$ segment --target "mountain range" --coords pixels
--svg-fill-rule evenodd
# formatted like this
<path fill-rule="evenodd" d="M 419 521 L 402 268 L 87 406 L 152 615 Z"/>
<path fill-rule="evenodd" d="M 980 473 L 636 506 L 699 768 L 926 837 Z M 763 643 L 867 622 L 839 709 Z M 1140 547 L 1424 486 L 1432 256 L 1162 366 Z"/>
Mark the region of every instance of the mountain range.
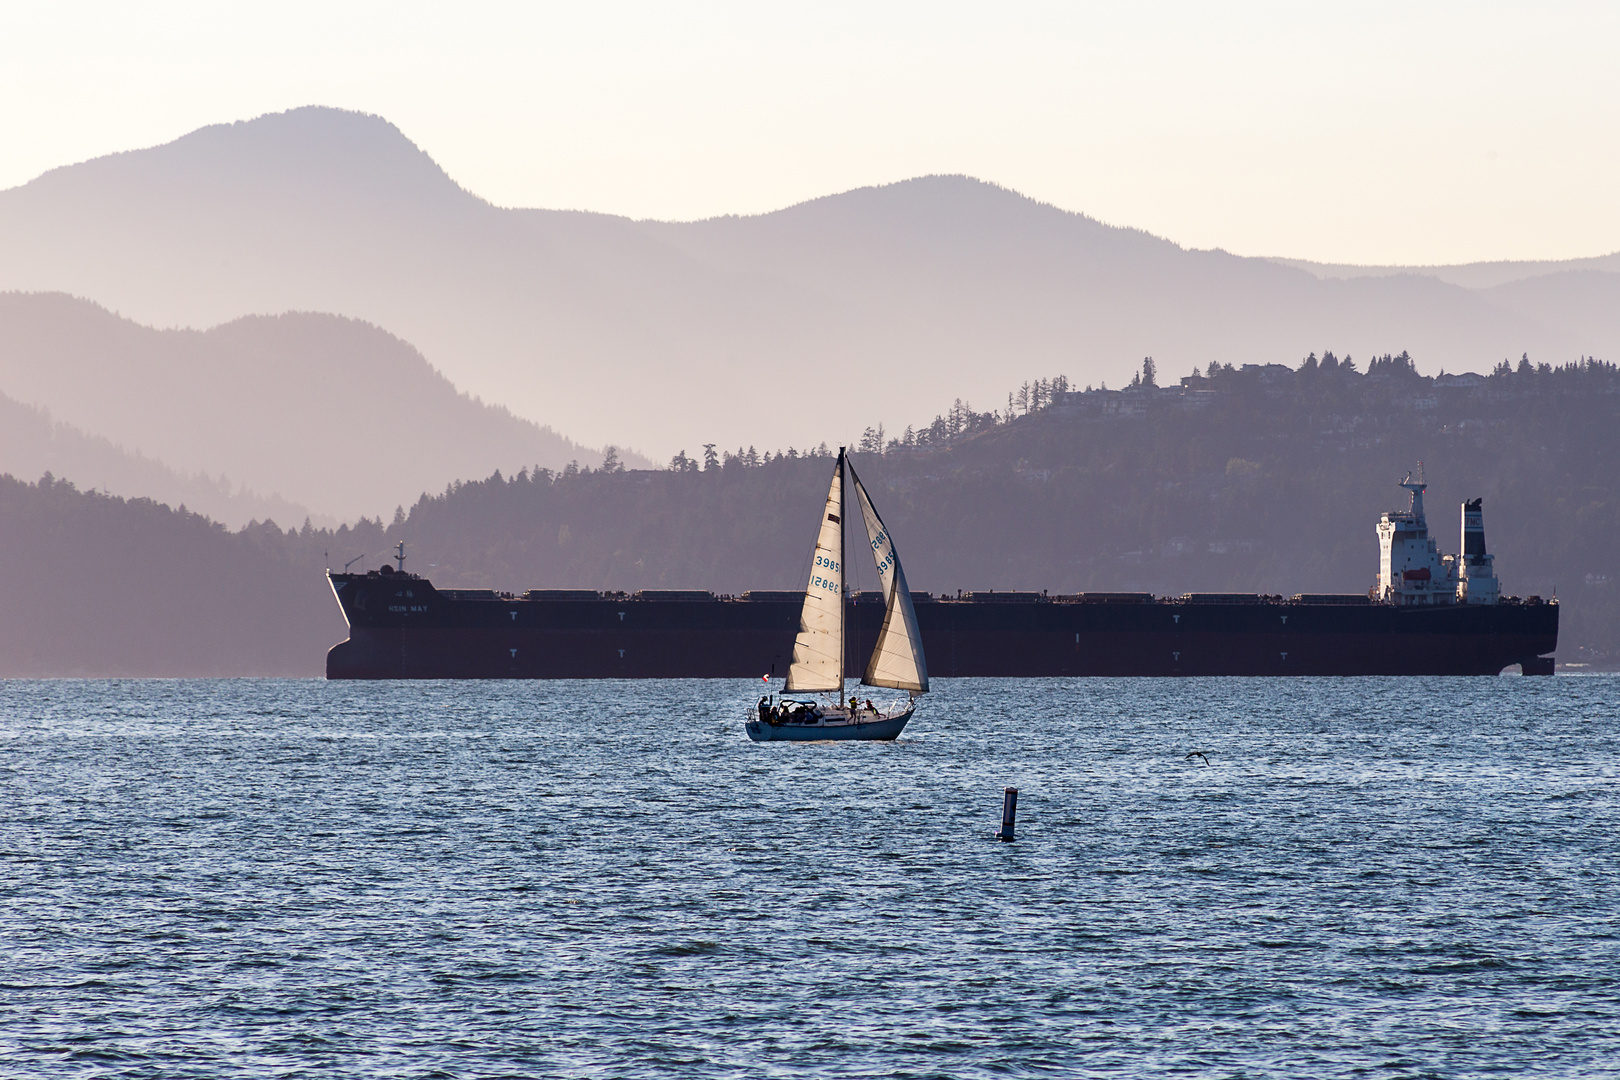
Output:
<path fill-rule="evenodd" d="M 1063 373 L 1075 384 L 1123 380 L 1149 354 L 1167 374 L 1213 363 L 1290 362 L 1327 347 L 1350 355 L 1409 350 L 1422 370 L 1486 370 L 1507 356 L 1557 363 L 1620 351 L 1620 280 L 1613 257 L 1579 264 L 1503 264 L 1471 275 L 1456 268 L 1362 268 L 1365 272 L 1190 249 L 1134 229 L 1111 226 L 964 176 L 932 176 L 830 196 L 769 214 L 672 224 L 573 211 L 499 208 L 463 189 L 394 126 L 375 116 L 313 107 L 200 129 L 171 143 L 60 168 L 0 195 L 0 288 L 82 295 L 149 326 L 209 328 L 256 316 L 320 311 L 381 327 L 407 341 L 455 386 L 588 444 L 636 447 L 658 457 L 707 442 L 775 446 L 846 442 L 878 420 L 896 428 L 946 410 L 955 397 L 992 409 L 1029 372 Z M 304 369 L 297 391 L 333 399 L 340 425 L 379 411 L 378 385 Z M 343 460 L 384 459 L 400 450 L 354 436 Z M 250 469 L 241 481 L 293 498 Z M 5 378 L 0 390 L 32 403 Z"/>
<path fill-rule="evenodd" d="M 547 429 L 461 393 L 411 346 L 377 327 L 335 315 L 302 313 L 242 317 L 205 331 L 146 328 L 84 300 L 60 294 L 0 294 L 0 395 L 0 413 L 12 419 L 0 437 L 0 469 L 30 479 L 48 468 L 80 485 L 189 505 L 233 526 L 274 513 L 336 521 L 386 513 L 462 477 L 539 465 L 560 470 L 571 459 L 594 465 L 602 458 Z"/>

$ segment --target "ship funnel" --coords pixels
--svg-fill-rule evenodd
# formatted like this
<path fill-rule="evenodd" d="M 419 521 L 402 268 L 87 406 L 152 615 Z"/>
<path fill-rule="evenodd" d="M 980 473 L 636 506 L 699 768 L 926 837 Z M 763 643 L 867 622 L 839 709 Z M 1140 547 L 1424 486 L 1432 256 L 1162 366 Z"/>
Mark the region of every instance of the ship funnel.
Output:
<path fill-rule="evenodd" d="M 1461 510 L 1462 534 L 1462 553 L 1459 560 L 1458 601 L 1470 604 L 1493 604 L 1498 602 L 1500 594 L 1499 585 L 1494 573 L 1494 557 L 1487 552 L 1483 527 L 1482 500 L 1477 498 L 1463 502 Z"/>
<path fill-rule="evenodd" d="M 1482 500 L 1477 498 L 1463 502 L 1462 508 L 1462 551 L 1465 556 L 1482 556 L 1487 554 L 1483 527 Z"/>

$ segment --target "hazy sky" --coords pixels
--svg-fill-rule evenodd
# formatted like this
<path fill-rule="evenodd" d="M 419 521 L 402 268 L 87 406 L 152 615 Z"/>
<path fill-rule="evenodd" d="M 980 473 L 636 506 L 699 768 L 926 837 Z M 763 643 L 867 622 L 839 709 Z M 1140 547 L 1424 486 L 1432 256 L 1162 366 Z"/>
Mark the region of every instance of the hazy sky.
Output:
<path fill-rule="evenodd" d="M 639 217 L 682 218 L 763 211 L 835 191 L 927 173 L 968 173 L 1115 224 L 1136 225 L 1190 246 L 1335 261 L 1416 263 L 1595 255 L 1620 249 L 1620 83 L 1620 3 L 1205 3 L 1029 4 L 491 3 L 33 2 L 0 3 L 0 189 L 22 183 L 53 166 L 169 140 L 201 125 L 318 103 L 385 115 L 471 190 L 503 205 L 594 209 Z"/>

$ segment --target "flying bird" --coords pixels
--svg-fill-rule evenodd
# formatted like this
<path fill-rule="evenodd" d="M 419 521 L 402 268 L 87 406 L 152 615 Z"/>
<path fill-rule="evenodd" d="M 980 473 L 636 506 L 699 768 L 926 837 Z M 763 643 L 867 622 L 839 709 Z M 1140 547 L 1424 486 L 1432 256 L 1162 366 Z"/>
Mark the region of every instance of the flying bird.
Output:
<path fill-rule="evenodd" d="M 1204 753 L 1198 751 L 1194 751 L 1186 755 L 1186 760 L 1190 760 L 1196 757 L 1202 759 L 1207 768 L 1210 764 L 1210 763 L 1207 757 Z"/>

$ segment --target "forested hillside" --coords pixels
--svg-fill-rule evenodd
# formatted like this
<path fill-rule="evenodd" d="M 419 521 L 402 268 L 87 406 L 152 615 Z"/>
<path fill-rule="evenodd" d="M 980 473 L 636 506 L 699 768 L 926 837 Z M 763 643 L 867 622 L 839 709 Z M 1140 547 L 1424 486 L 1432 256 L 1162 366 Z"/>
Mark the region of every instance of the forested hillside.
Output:
<path fill-rule="evenodd" d="M 346 636 L 344 621 L 320 572 L 323 543 L 354 534 L 346 527 L 337 534 L 285 533 L 272 525 L 254 525 L 234 533 L 203 517 L 142 499 L 129 500 L 80 490 L 48 476 L 30 485 L 0 474 L 0 676 L 160 676 L 319 675 L 324 669 L 324 648 Z"/>
<path fill-rule="evenodd" d="M 1070 390 L 1062 380 L 1038 380 L 1021 389 L 1007 412 L 979 413 L 967 407 L 894 437 L 872 430 L 854 460 L 897 539 L 914 590 L 956 590 L 1362 592 L 1377 574 L 1376 516 L 1402 502 L 1396 482 L 1421 462 L 1429 483 L 1429 521 L 1443 551 L 1458 549 L 1458 503 L 1483 496 L 1487 539 L 1507 594 L 1558 596 L 1563 605 L 1560 661 L 1612 666 L 1620 661 L 1620 610 L 1613 577 L 1620 521 L 1620 379 L 1613 365 L 1591 362 L 1554 369 L 1523 362 L 1488 376 L 1421 378 L 1405 356 L 1375 359 L 1364 372 L 1327 354 L 1300 367 L 1218 368 L 1172 387 L 1154 387 L 1152 367 L 1124 390 Z M 150 504 L 7 480 L 0 503 L 0 672 L 119 672 L 168 674 L 320 671 L 325 649 L 343 636 L 342 620 L 320 574 L 324 566 L 373 568 L 403 539 L 412 570 L 450 587 L 707 588 L 721 593 L 802 587 L 812 536 L 832 464 L 831 449 L 715 452 L 682 453 L 663 471 L 529 469 L 455 485 L 381 521 L 335 531 L 254 526 L 238 533 Z M 876 585 L 871 569 L 851 554 L 857 588 Z"/>

